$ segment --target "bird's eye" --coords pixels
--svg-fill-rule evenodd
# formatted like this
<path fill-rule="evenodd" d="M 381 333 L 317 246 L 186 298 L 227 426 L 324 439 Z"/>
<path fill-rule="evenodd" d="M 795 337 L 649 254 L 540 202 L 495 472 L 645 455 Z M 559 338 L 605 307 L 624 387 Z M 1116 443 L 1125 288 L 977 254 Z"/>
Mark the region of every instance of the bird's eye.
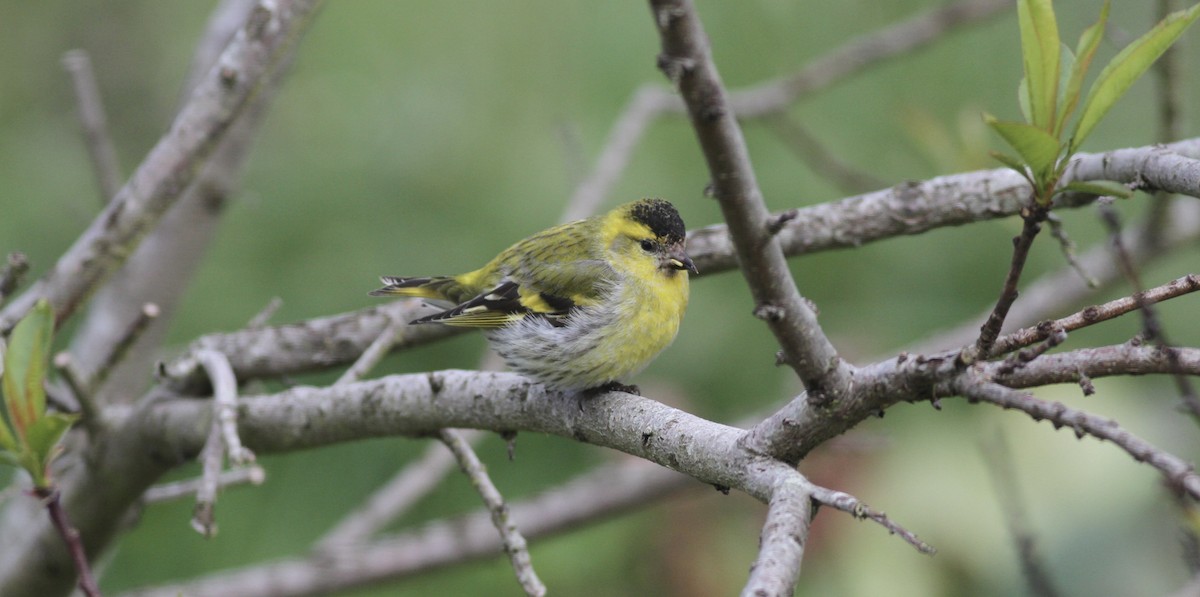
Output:
<path fill-rule="evenodd" d="M 647 239 L 640 241 L 640 245 L 643 250 L 649 252 L 653 251 L 655 247 L 655 244 L 652 240 Z"/>

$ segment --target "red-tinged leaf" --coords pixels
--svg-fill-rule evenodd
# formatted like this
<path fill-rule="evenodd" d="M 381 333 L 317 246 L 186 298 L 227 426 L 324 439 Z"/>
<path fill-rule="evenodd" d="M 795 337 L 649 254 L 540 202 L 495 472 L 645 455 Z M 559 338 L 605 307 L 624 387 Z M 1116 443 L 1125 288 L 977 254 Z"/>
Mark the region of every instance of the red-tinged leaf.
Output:
<path fill-rule="evenodd" d="M 42 386 L 49 360 L 50 342 L 54 335 L 54 311 L 48 302 L 41 300 L 16 324 L 8 341 L 8 350 L 5 355 L 4 385 L 5 401 L 8 412 L 8 420 L 19 438 L 24 438 L 26 430 L 46 408 L 46 391 Z"/>
<path fill-rule="evenodd" d="M 45 299 L 38 301 L 34 308 L 16 325 L 11 335 L 5 359 L 3 387 L 9 420 L 17 437 L 24 438 L 28 428 L 45 410 L 45 396 L 43 384 L 46 375 L 54 323 L 53 310 Z"/>
<path fill-rule="evenodd" d="M 1188 9 L 1168 15 L 1150 31 L 1127 46 L 1105 66 L 1093 84 L 1085 101 L 1071 141 L 1071 152 L 1078 148 L 1102 118 L 1128 89 L 1182 34 L 1200 15 L 1200 3 Z"/>

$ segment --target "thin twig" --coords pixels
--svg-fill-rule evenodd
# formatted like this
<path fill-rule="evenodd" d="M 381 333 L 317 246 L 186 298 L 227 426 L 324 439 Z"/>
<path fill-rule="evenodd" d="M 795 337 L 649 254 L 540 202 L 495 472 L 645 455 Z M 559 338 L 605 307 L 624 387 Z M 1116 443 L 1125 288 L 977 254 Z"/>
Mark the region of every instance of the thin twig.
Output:
<path fill-rule="evenodd" d="M 254 461 L 254 454 L 242 445 L 237 429 L 237 404 L 238 398 L 237 381 L 226 357 L 221 353 L 210 350 L 202 350 L 196 352 L 195 357 L 207 373 L 213 385 L 214 420 L 219 426 L 230 460 L 236 465 L 240 466 Z"/>
<path fill-rule="evenodd" d="M 788 477 L 777 484 L 768 505 L 768 513 L 761 532 L 758 554 L 750 572 L 749 579 L 740 594 L 744 597 L 791 595 L 799 578 L 803 555 L 807 542 L 812 514 L 812 497 L 807 484 L 802 481 L 798 473 L 793 477 Z"/>
<path fill-rule="evenodd" d="M 1174 348 L 1176 358 L 1169 358 L 1164 350 L 1156 346 L 1145 345 L 1140 337 L 1122 344 L 1079 349 L 1044 355 L 1020 368 L 1001 376 L 999 370 L 1002 363 L 990 363 L 978 365 L 988 374 L 999 379 L 1004 385 L 1015 388 L 1030 388 L 1061 383 L 1079 383 L 1087 391 L 1095 391 L 1089 385 L 1092 379 L 1105 377 L 1154 374 L 1181 374 L 1200 376 L 1200 348 Z"/>
<path fill-rule="evenodd" d="M 209 377 L 213 388 L 212 423 L 210 432 L 200 457 L 202 468 L 201 481 L 197 490 L 197 501 L 192 520 L 192 527 L 207 538 L 216 535 L 215 505 L 223 459 L 227 453 L 230 461 L 237 466 L 243 466 L 254 462 L 254 454 L 242 445 L 237 429 L 237 381 L 226 357 L 215 350 L 199 350 L 193 355 Z"/>
<path fill-rule="evenodd" d="M 393 319 L 388 324 L 355 362 L 341 375 L 334 385 L 352 383 L 362 378 L 382 360 L 402 337 L 401 331 L 408 325 L 403 320 Z"/>
<path fill-rule="evenodd" d="M 77 402 L 83 425 L 90 430 L 94 430 L 93 426 L 99 422 L 99 410 L 96 405 L 92 394 L 87 384 L 76 370 L 70 353 L 64 351 L 56 354 L 53 359 L 53 364 Z"/>
<path fill-rule="evenodd" d="M 108 129 L 104 106 L 89 54 L 84 49 L 74 49 L 65 53 L 62 59 L 62 64 L 71 77 L 75 93 L 80 123 L 103 203 L 110 201 L 120 189 L 123 179 L 114 143 Z"/>
<path fill-rule="evenodd" d="M 128 353 L 130 349 L 144 333 L 148 327 L 160 314 L 159 307 L 153 303 L 145 303 L 137 314 L 135 320 L 129 324 L 125 331 L 111 348 L 96 371 L 92 379 L 88 380 L 87 385 L 89 392 L 93 393 L 102 386 L 112 371 Z"/>
<path fill-rule="evenodd" d="M 1200 500 L 1200 475 L 1196 474 L 1192 465 L 1134 435 L 1123 428 L 1115 421 L 1070 408 L 1059 402 L 1045 402 L 1026 393 L 984 380 L 967 372 L 945 386 L 949 393 L 963 396 L 970 401 L 988 402 L 1009 409 L 1022 411 L 1037 421 L 1047 420 L 1057 427 L 1070 427 L 1078 437 L 1088 436 L 1110 441 L 1126 452 L 1137 462 L 1144 462 L 1159 470 L 1172 486 L 1184 491 L 1194 499 Z"/>
<path fill-rule="evenodd" d="M 29 268 L 29 263 L 27 258 L 24 253 L 16 252 L 8 253 L 5 265 L 0 272 L 0 306 L 12 294 Z"/>
<path fill-rule="evenodd" d="M 159 314 L 158 306 L 146 302 L 139 313 L 137 319 L 126 328 L 125 332 L 103 358 L 102 365 L 89 380 L 78 368 L 77 364 L 71 354 L 65 350 L 54 356 L 54 365 L 78 402 L 84 425 L 91 429 L 99 421 L 96 395 L 108 376 L 150 324 Z"/>
<path fill-rule="evenodd" d="M 936 549 L 919 538 L 916 534 L 890 519 L 886 514 L 875 510 L 848 493 L 832 490 L 821 486 L 813 485 L 811 491 L 813 499 L 822 504 L 850 514 L 859 519 L 869 519 L 884 527 L 891 533 L 897 535 L 922 553 L 932 555 L 936 553 Z"/>
<path fill-rule="evenodd" d="M 997 374 L 1002 376 L 1010 374 L 1016 370 L 1023 367 L 1048 351 L 1061 344 L 1067 339 L 1067 333 L 1064 329 L 1049 323 L 1045 332 L 1046 338 L 1038 344 L 1021 350 L 1009 355 L 1000 365 L 997 369 Z"/>
<path fill-rule="evenodd" d="M 246 326 L 246 329 L 258 329 L 267 325 L 271 319 L 283 304 L 283 300 L 277 296 L 271 299 L 266 306 L 253 317 L 249 321 Z"/>
<path fill-rule="evenodd" d="M 989 356 L 994 357 L 1046 340 L 1056 327 L 1069 332 L 1100 323 L 1127 314 L 1140 308 L 1144 305 L 1151 305 L 1191 293 L 1200 290 L 1200 274 L 1190 274 L 1134 295 L 1120 298 L 1099 305 L 1091 306 L 1066 317 L 1021 329 L 1002 337 L 997 340 Z"/>
<path fill-rule="evenodd" d="M 1023 224 L 1021 234 L 1013 238 L 1013 248 L 1010 267 L 1006 275 L 1000 295 L 987 320 L 980 329 L 980 334 L 973 349 L 962 352 L 962 362 L 968 364 L 981 357 L 990 353 L 1002 329 L 1009 310 L 1019 295 L 1017 287 L 1030 249 L 1048 212 L 1045 208 L 1035 205 L 1022 213 Z"/>
<path fill-rule="evenodd" d="M 1146 339 L 1158 345 L 1173 362 L 1177 363 L 1180 358 L 1168 339 L 1164 328 L 1158 317 L 1156 308 L 1141 298 L 1143 285 L 1135 263 L 1122 241 L 1120 218 L 1111 204 L 1111 198 L 1102 198 L 1098 205 L 1102 218 L 1110 231 L 1111 243 L 1121 270 L 1136 292 L 1134 296 L 1138 301 L 1143 318 L 1143 326 Z M 1188 377 L 1181 374 L 1175 374 L 1174 379 L 1184 407 L 1196 423 L 1200 425 L 1200 398 Z"/>
<path fill-rule="evenodd" d="M 152 486 L 143 493 L 142 500 L 144 504 L 157 504 L 196 495 L 203 483 L 207 482 L 203 477 L 199 477 Z M 222 488 L 246 484 L 255 485 L 261 485 L 266 479 L 265 470 L 256 463 L 246 467 L 232 469 L 220 472 L 217 476 L 217 487 Z"/>
<path fill-rule="evenodd" d="M 100 591 L 91 570 L 80 534 L 71 524 L 67 514 L 61 503 L 60 494 L 57 489 L 39 487 L 34 489 L 34 495 L 44 503 L 55 528 L 67 547 L 79 578 L 78 585 L 81 591 L 88 597 L 100 597 Z"/>
<path fill-rule="evenodd" d="M 1025 325 L 1057 315 L 1065 310 L 1074 309 L 1094 293 L 1093 289 L 1082 283 L 1076 271 L 1068 266 L 1048 273 L 1028 284 L 1022 293 L 1024 299 L 1010 310 L 1008 321 Z M 1200 240 L 1200 202 L 1178 202 L 1171 206 L 1170 225 L 1157 248 L 1151 247 L 1138 240 L 1139 235 L 1127 234 L 1126 239 L 1130 244 L 1131 256 L 1138 264 L 1144 266 L 1176 250 Z M 979 331 L 979 322 L 986 319 L 989 311 L 969 318 L 962 324 L 929 337 L 908 348 L 910 352 L 924 354 L 964 345 L 976 341 Z M 1099 283 L 1099 288 L 1109 288 L 1123 279 L 1120 270 L 1112 258 L 1110 248 L 1102 243 L 1088 249 L 1079 258 L 1080 263 Z"/>
<path fill-rule="evenodd" d="M 219 485 L 219 478 L 225 454 L 224 442 L 219 423 L 214 415 L 207 440 L 198 459 L 201 465 L 201 476 L 196 486 L 196 500 L 191 521 L 192 528 L 206 538 L 213 538 L 218 531 L 215 516 L 215 507 Z"/>
<path fill-rule="evenodd" d="M 858 169 L 836 156 L 805 128 L 785 112 L 781 112 L 766 118 L 771 132 L 775 133 L 800 160 L 806 163 L 813 173 L 828 180 L 842 192 L 848 194 L 859 194 L 889 186 L 884 181 L 863 170 Z"/>
<path fill-rule="evenodd" d="M 1049 225 L 1051 234 L 1059 243 L 1061 251 L 1069 266 L 1079 274 L 1080 278 L 1084 280 L 1091 289 L 1099 286 L 1099 281 L 1087 272 L 1078 258 L 1076 245 L 1068 235 L 1061 219 L 1055 213 L 1048 213 L 1046 218 Z"/>
<path fill-rule="evenodd" d="M 1039 597 L 1055 597 L 1060 594 L 1055 587 L 1046 568 L 1045 563 L 1036 549 L 1034 535 L 1028 527 L 1021 493 L 1014 467 L 1011 450 L 1005 436 L 998 431 L 993 439 L 981 446 L 998 500 L 1004 512 L 1009 532 L 1012 536 L 1024 576 L 1029 586 L 1030 594 Z"/>
<path fill-rule="evenodd" d="M 350 512 L 315 544 L 314 548 L 317 553 L 333 555 L 351 546 L 362 543 L 434 489 L 457 462 L 451 453 L 437 445 L 431 445 L 421 457 L 406 466 L 372 495 L 363 505 Z M 402 318 L 392 316 L 374 341 L 333 385 L 352 383 L 367 374 L 402 336 L 401 332 L 406 326 Z M 462 431 L 457 434 L 468 448 L 484 434 L 474 431 Z"/>
<path fill-rule="evenodd" d="M 470 478 L 472 483 L 481 496 L 491 515 L 493 523 L 501 535 L 504 551 L 508 554 L 519 581 L 527 595 L 538 597 L 546 595 L 546 588 L 535 572 L 528 551 L 526 541 L 514 523 L 502 496 L 490 479 L 484 466 L 469 445 L 458 433 L 451 429 L 444 429 L 439 432 L 439 437 L 455 456 L 463 472 Z"/>

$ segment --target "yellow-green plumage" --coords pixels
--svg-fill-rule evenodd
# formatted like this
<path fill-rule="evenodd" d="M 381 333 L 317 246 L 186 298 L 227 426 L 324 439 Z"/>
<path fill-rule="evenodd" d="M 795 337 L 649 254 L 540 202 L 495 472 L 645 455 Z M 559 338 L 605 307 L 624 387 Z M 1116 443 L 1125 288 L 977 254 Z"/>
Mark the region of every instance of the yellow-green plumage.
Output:
<path fill-rule="evenodd" d="M 494 347 L 516 371 L 548 385 L 566 389 L 592 388 L 619 380 L 640 370 L 674 339 L 688 302 L 688 272 L 696 269 L 683 250 L 685 227 L 673 205 L 660 199 L 647 199 L 623 205 L 606 214 L 553 227 L 516 243 L 478 270 L 455 276 L 424 278 L 382 278 L 386 286 L 370 294 L 420 297 L 454 307 L 414 322 L 481 327 Z"/>

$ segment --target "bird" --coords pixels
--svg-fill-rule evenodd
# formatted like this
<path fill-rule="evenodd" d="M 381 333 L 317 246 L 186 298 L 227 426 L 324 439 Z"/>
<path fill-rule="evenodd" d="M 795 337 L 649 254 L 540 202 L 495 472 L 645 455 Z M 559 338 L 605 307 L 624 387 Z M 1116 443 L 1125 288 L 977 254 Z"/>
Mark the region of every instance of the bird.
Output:
<path fill-rule="evenodd" d="M 636 386 L 626 386 L 620 381 L 641 371 L 676 338 L 688 303 L 690 274 L 700 273 L 685 250 L 686 227 L 676 207 L 664 199 L 646 198 L 621 205 L 606 213 L 552 227 L 513 244 L 479 269 L 458 275 L 426 277 L 381 276 L 384 286 L 368 293 L 373 296 L 421 297 L 445 310 L 411 321 L 409 325 L 438 324 L 481 329 L 492 347 L 514 372 L 559 391 L 616 390 L 638 393 Z"/>

